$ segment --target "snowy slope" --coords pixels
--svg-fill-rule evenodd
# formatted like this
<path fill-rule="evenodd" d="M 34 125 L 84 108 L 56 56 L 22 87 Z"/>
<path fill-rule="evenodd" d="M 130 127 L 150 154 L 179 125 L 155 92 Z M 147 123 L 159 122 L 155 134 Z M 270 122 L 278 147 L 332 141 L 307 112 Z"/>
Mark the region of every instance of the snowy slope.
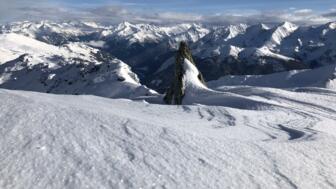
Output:
<path fill-rule="evenodd" d="M 206 86 L 202 83 L 198 77 L 200 73 L 196 66 L 192 64 L 189 60 L 185 58 L 183 64 L 184 74 L 182 79 L 183 85 L 186 91 L 188 91 L 192 93 L 196 93 L 203 90 L 207 90 Z"/>
<path fill-rule="evenodd" d="M 295 70 L 287 72 L 283 72 L 266 75 L 257 75 L 235 76 L 226 76 L 221 78 L 217 80 L 208 82 L 209 87 L 217 89 L 224 88 L 227 86 L 243 85 L 265 87 L 285 88 L 304 87 L 320 87 L 325 88 L 332 89 L 336 90 L 336 65 L 332 65 L 310 70 Z"/>
<path fill-rule="evenodd" d="M 16 58 L 16 53 L 6 49 L 0 48 L 0 64 L 1 64 L 14 59 Z"/>
<path fill-rule="evenodd" d="M 294 24 L 293 24 L 289 22 L 285 22 L 281 24 L 272 31 L 273 32 L 270 39 L 269 40 L 266 45 L 270 47 L 271 48 L 278 46 L 276 45 L 281 45 L 282 41 L 289 36 L 299 28 L 299 27 Z"/>
<path fill-rule="evenodd" d="M 0 87 L 10 89 L 15 89 L 64 94 L 93 94 L 101 96 L 117 98 L 130 98 L 149 95 L 156 95 L 156 92 L 149 89 L 141 84 L 136 74 L 132 72 L 130 67 L 122 61 L 112 57 L 105 56 L 97 49 L 88 46 L 82 43 L 71 43 L 60 46 L 53 45 L 28 37 L 14 33 L 0 34 Z"/>
<path fill-rule="evenodd" d="M 252 109 L 259 109 L 265 107 L 270 107 L 274 106 L 263 100 L 247 97 L 234 93 L 230 92 L 226 92 L 216 91 L 211 89 L 206 86 L 200 81 L 198 77 L 199 73 L 198 69 L 187 59 L 185 59 L 183 65 L 185 73 L 184 73 L 182 81 L 183 81 L 184 95 L 182 103 L 186 105 L 194 104 L 198 104 L 218 106 L 226 106 L 235 108 Z"/>
<path fill-rule="evenodd" d="M 27 54 L 31 55 L 37 59 L 42 58 L 40 59 L 45 59 L 49 58 L 53 56 L 60 56 L 66 59 L 75 58 L 79 58 L 83 59 L 87 61 L 94 61 L 93 53 L 97 53 L 98 51 L 97 49 L 91 48 L 83 45 L 79 43 L 72 43 L 62 46 L 56 46 L 45 43 L 35 39 L 14 33 L 10 33 L 6 34 L 0 34 L 0 50 L 9 52 L 17 56 L 14 57 L 17 58 L 22 55 Z M 4 57 L 5 60 L 11 60 L 11 58 Z M 6 63 L 5 62 L 0 62 L 1 63 Z M 15 56 L 11 56 L 12 58 Z"/>
<path fill-rule="evenodd" d="M 259 110 L 238 109 L 226 107 L 197 105 L 193 106 L 164 106 L 126 100 L 117 100 L 88 96 L 67 96 L 17 91 L 0 90 L 0 118 L 1 122 L 0 133 L 0 188 L 157 188 L 308 188 L 334 188 L 336 184 L 336 128 L 336 93 L 331 91 L 316 91 L 311 93 L 293 92 L 277 89 L 237 88 L 237 93 L 250 96 L 256 100 L 263 99 L 274 106 L 265 106 Z"/>

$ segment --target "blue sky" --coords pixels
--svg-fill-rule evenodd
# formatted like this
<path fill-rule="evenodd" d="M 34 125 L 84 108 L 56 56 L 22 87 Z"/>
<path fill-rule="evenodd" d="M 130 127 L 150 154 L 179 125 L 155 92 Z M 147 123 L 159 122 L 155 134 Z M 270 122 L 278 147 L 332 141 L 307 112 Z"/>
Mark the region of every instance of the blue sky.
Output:
<path fill-rule="evenodd" d="M 336 0 L 93 0 L 0 0 L 0 22 L 5 22 L 25 20 L 41 20 L 45 19 L 52 20 L 66 20 L 73 19 L 117 23 L 122 21 L 160 23 L 191 22 L 201 22 L 221 24 L 230 24 L 239 22 L 244 23 L 257 23 L 261 22 L 268 23 L 276 23 L 285 21 L 289 21 L 300 24 L 317 24 L 336 21 Z"/>

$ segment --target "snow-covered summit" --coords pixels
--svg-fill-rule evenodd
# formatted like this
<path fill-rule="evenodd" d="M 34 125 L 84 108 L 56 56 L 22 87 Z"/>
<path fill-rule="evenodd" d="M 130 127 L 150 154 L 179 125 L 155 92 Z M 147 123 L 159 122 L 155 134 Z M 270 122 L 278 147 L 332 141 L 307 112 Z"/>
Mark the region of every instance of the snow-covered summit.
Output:
<path fill-rule="evenodd" d="M 195 42 L 201 38 L 205 35 L 209 33 L 209 29 L 197 24 L 180 24 L 173 26 L 163 26 L 147 24 L 132 24 L 128 22 L 123 22 L 112 28 L 102 31 L 102 36 L 110 38 L 116 37 L 119 39 L 127 40 L 129 44 L 140 43 L 153 43 L 157 42 L 158 43 L 162 41 L 169 40 L 175 43 L 179 41 L 185 40 L 189 40 Z"/>
<path fill-rule="evenodd" d="M 275 47 L 276 45 L 280 45 L 283 39 L 289 36 L 298 29 L 298 26 L 289 22 L 284 22 L 275 28 L 272 32 L 271 38 L 270 39 L 268 43 L 266 43 L 266 47 L 267 46 L 271 48 Z"/>

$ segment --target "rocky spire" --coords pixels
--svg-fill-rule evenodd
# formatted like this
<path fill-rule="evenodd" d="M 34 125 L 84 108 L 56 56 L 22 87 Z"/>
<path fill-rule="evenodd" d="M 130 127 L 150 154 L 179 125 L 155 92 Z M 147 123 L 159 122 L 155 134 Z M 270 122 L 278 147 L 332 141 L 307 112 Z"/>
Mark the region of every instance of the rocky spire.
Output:
<path fill-rule="evenodd" d="M 177 53 L 175 61 L 175 75 L 172 83 L 169 89 L 168 89 L 164 98 L 164 101 L 168 104 L 178 104 L 176 105 L 182 104 L 182 101 L 185 93 L 183 79 L 185 72 L 183 66 L 185 59 L 187 59 L 193 64 L 196 66 L 194 60 L 193 60 L 191 52 L 186 42 L 181 42 L 178 50 Z M 198 75 L 198 79 L 204 84 L 206 84 L 201 73 Z"/>

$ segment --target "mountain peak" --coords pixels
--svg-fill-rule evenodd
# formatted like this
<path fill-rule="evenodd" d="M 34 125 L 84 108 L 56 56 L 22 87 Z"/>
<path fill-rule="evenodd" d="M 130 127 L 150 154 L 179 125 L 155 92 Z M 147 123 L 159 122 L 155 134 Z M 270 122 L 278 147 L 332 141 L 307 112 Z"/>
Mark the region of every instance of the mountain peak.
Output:
<path fill-rule="evenodd" d="M 125 26 L 131 26 L 133 25 L 129 22 L 125 21 L 124 20 L 121 24 Z"/>
<path fill-rule="evenodd" d="M 185 58 L 189 60 L 190 62 L 194 63 L 191 53 L 191 52 L 186 42 L 182 41 L 181 43 L 180 41 L 180 45 L 178 51 L 177 58 L 176 56 L 177 61 L 181 61 L 179 60 L 177 59 L 183 59 Z"/>
<path fill-rule="evenodd" d="M 331 22 L 327 24 L 329 28 L 333 30 L 336 29 L 336 22 Z"/>
<path fill-rule="evenodd" d="M 271 28 L 269 27 L 265 24 L 264 23 L 260 23 L 256 25 L 258 26 L 257 27 L 262 30 L 268 30 Z"/>
<path fill-rule="evenodd" d="M 260 33 L 262 31 L 266 31 L 271 29 L 266 25 L 262 23 L 258 23 L 260 24 L 252 25 L 246 28 L 246 30 L 250 31 L 248 32 L 256 33 Z"/>
<path fill-rule="evenodd" d="M 280 24 L 279 23 L 279 27 L 283 27 L 288 29 L 291 30 L 298 28 L 298 26 L 290 22 L 286 21 L 284 22 Z"/>
<path fill-rule="evenodd" d="M 123 30 L 129 28 L 134 27 L 134 25 L 126 21 L 123 22 L 120 22 L 122 23 L 118 24 L 116 28 L 118 29 L 116 30 Z"/>
<path fill-rule="evenodd" d="M 292 23 L 288 22 L 284 22 L 280 24 L 272 30 L 272 34 L 270 39 L 268 43 L 268 44 L 265 45 L 271 48 L 272 48 L 277 45 L 280 45 L 282 42 L 282 40 L 289 36 L 299 28 L 298 26 Z"/>

